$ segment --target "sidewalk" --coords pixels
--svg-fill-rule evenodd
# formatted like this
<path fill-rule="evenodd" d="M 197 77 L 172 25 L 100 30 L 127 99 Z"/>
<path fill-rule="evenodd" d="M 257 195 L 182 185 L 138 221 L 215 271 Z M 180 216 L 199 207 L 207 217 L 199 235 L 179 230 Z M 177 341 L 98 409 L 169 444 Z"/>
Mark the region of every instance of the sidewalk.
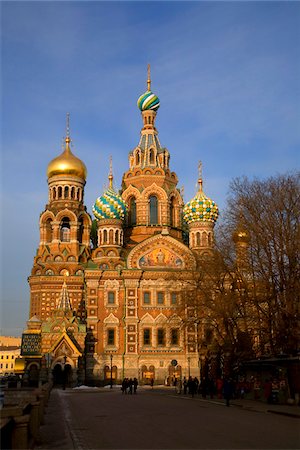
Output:
<path fill-rule="evenodd" d="M 283 404 L 271 404 L 264 402 L 256 400 L 244 399 L 232 399 L 230 402 L 230 406 L 240 407 L 246 410 L 261 412 L 277 414 L 284 415 L 289 417 L 300 418 L 300 406 Z M 226 406 L 225 405 L 225 399 L 219 399 L 215 397 L 212 400 L 208 395 L 205 399 L 200 395 L 195 395 L 194 398 L 202 401 Z M 175 388 L 171 386 L 155 386 L 154 389 L 160 389 L 175 393 Z M 176 394 L 179 395 L 184 395 L 182 394 Z"/>

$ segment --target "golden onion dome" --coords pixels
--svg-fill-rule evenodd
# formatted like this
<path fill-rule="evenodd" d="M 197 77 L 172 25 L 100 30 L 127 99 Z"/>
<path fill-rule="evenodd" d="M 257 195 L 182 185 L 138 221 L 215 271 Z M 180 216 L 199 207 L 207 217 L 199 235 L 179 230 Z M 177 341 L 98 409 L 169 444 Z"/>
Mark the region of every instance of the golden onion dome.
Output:
<path fill-rule="evenodd" d="M 65 148 L 62 154 L 52 160 L 49 164 L 47 170 L 47 177 L 49 178 L 55 176 L 63 175 L 67 175 L 76 176 L 85 180 L 87 175 L 87 170 L 85 164 L 71 152 L 70 145 L 71 140 L 68 135 L 65 140 Z"/>

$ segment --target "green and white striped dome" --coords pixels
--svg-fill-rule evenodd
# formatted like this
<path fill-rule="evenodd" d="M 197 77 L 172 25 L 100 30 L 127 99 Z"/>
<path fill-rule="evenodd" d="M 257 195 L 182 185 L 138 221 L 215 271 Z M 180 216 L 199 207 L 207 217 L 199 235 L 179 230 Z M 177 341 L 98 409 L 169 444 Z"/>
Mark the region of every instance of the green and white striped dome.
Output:
<path fill-rule="evenodd" d="M 157 111 L 160 105 L 160 102 L 158 97 L 150 90 L 142 94 L 138 99 L 137 104 L 139 108 L 141 111 L 152 110 Z"/>

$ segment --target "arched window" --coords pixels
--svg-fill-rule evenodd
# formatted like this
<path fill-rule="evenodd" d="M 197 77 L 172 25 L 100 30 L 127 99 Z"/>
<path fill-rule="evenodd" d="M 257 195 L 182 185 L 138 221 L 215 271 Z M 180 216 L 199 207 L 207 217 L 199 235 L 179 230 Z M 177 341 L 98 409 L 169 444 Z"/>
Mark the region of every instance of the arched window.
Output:
<path fill-rule="evenodd" d="M 154 164 L 154 150 L 152 149 L 150 149 L 149 154 L 149 162 L 150 164 Z"/>
<path fill-rule="evenodd" d="M 103 233 L 103 244 L 107 244 L 107 230 L 105 229 Z"/>
<path fill-rule="evenodd" d="M 58 198 L 62 198 L 62 188 L 60 185 L 58 188 Z"/>
<path fill-rule="evenodd" d="M 138 150 L 136 153 L 136 165 L 139 165 L 140 163 L 140 154 Z"/>
<path fill-rule="evenodd" d="M 64 197 L 66 200 L 69 196 L 69 187 L 67 186 L 65 186 L 64 191 Z"/>
<path fill-rule="evenodd" d="M 176 227 L 175 214 L 175 199 L 174 196 L 171 200 L 170 209 L 170 226 L 174 227 L 175 225 Z"/>
<path fill-rule="evenodd" d="M 201 245 L 200 238 L 200 232 L 197 232 L 196 237 L 196 245 L 199 247 Z"/>
<path fill-rule="evenodd" d="M 152 225 L 156 225 L 158 222 L 158 201 L 156 196 L 153 195 L 149 197 L 149 212 L 150 224 Z"/>
<path fill-rule="evenodd" d="M 112 229 L 110 230 L 109 231 L 109 244 L 112 245 L 113 245 L 114 241 L 114 233 Z"/>
<path fill-rule="evenodd" d="M 61 222 L 60 229 L 60 240 L 63 242 L 69 242 L 70 240 L 70 219 L 66 217 L 64 217 Z"/>
<path fill-rule="evenodd" d="M 133 226 L 136 225 L 136 201 L 134 197 L 131 197 L 130 201 L 129 202 L 129 217 L 128 215 L 129 221 L 129 225 Z"/>
<path fill-rule="evenodd" d="M 56 187 L 54 187 L 52 191 L 53 199 L 54 201 L 56 198 Z"/>
<path fill-rule="evenodd" d="M 71 198 L 74 199 L 75 199 L 75 189 L 73 186 L 71 189 Z"/>
<path fill-rule="evenodd" d="M 52 221 L 49 217 L 49 219 L 47 219 L 45 226 L 46 224 L 46 242 L 52 242 Z"/>
<path fill-rule="evenodd" d="M 82 217 L 79 221 L 78 234 L 78 242 L 81 243 L 82 243 L 82 240 L 84 227 Z"/>

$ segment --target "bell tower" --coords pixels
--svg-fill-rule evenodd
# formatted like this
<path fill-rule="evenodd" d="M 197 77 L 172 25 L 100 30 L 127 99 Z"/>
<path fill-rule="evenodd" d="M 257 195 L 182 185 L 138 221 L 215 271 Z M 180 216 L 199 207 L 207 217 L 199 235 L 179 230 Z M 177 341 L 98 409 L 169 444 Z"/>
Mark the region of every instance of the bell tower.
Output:
<path fill-rule="evenodd" d="M 30 317 L 36 315 L 42 320 L 46 319 L 56 307 L 56 303 L 63 284 L 64 276 L 69 275 L 70 299 L 73 311 L 77 314 L 83 314 L 83 275 L 84 265 L 90 257 L 90 241 L 91 219 L 83 202 L 87 171 L 84 163 L 71 152 L 71 144 L 69 114 L 67 114 L 66 136 L 64 140 L 63 152 L 49 163 L 47 171 L 48 183 L 48 203 L 40 216 L 39 224 L 40 234 L 39 245 L 29 280 L 31 294 L 30 311 Z"/>

